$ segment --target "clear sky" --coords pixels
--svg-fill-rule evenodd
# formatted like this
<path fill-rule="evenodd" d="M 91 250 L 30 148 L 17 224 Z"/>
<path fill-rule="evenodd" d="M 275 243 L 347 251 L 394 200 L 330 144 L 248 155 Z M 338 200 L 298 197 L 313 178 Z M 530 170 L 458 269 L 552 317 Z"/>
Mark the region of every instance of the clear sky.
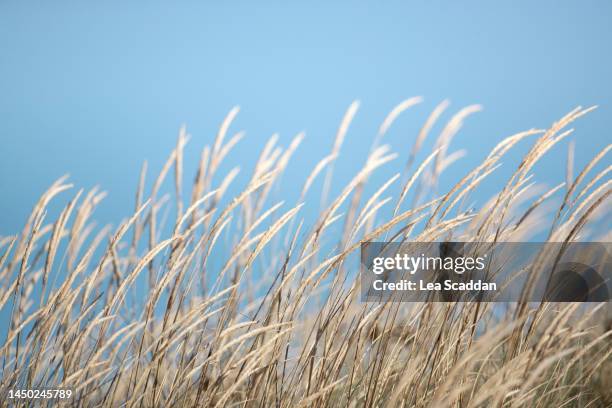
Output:
<path fill-rule="evenodd" d="M 479 160 L 495 142 L 512 133 L 533 127 L 544 127 L 578 105 L 599 105 L 600 109 L 576 124 L 577 165 L 582 165 L 609 141 L 612 128 L 612 2 L 608 1 L 319 1 L 315 2 L 275 1 L 216 2 L 63 2 L 1 1 L 0 11 L 0 236 L 18 232 L 37 198 L 57 177 L 70 172 L 73 183 L 88 188 L 97 184 L 111 193 L 97 212 L 100 220 L 115 223 L 130 213 L 140 165 L 145 158 L 156 173 L 174 145 L 179 127 L 184 122 L 192 136 L 186 155 L 187 170 L 193 169 L 203 145 L 212 142 L 217 126 L 232 106 L 239 104 L 242 109 L 232 130 L 247 130 L 246 138 L 228 160 L 244 164 L 243 176 L 247 177 L 255 153 L 273 132 L 279 132 L 284 146 L 298 131 L 306 130 L 306 138 L 289 170 L 289 177 L 302 175 L 330 150 L 338 123 L 349 104 L 356 98 L 362 102 L 336 170 L 341 181 L 362 162 L 376 129 L 390 108 L 406 98 L 421 94 L 426 102 L 400 118 L 386 140 L 397 150 L 408 149 L 427 114 L 446 97 L 452 104 L 445 118 L 467 104 L 480 103 L 485 109 L 469 119 L 452 147 L 469 149 L 464 167 Z M 541 170 L 541 178 L 556 184 L 564 179 L 563 148 L 559 148 Z"/>

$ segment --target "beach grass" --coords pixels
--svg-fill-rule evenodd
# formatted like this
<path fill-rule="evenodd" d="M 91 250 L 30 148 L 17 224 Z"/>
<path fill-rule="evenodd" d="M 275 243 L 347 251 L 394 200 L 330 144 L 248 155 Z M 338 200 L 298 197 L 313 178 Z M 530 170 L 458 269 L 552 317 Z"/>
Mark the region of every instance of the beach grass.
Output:
<path fill-rule="evenodd" d="M 80 190 L 63 178 L 54 183 L 36 203 L 21 232 L 0 238 L 0 308 L 7 317 L 1 348 L 0 393 L 19 389 L 70 388 L 72 397 L 64 401 L 39 400 L 35 404 L 114 407 L 229 406 L 278 407 L 360 406 L 456 407 L 612 407 L 612 332 L 604 304 L 592 305 L 516 302 L 503 307 L 492 303 L 462 302 L 430 303 L 362 302 L 354 265 L 363 241 L 441 241 L 522 242 L 539 230 L 549 242 L 609 240 L 609 231 L 597 227 L 610 208 L 609 144 L 574 176 L 573 148 L 559 184 L 548 188 L 536 182 L 535 164 L 572 133 L 571 124 L 594 108 L 576 108 L 548 127 L 528 130 L 502 139 L 480 164 L 462 173 L 455 185 L 443 192 L 439 182 L 448 166 L 460 157 L 448 149 L 466 119 L 481 108 L 475 104 L 458 111 L 434 136 L 431 131 L 449 105 L 444 101 L 432 111 L 406 151 L 394 152 L 384 142 L 386 133 L 401 114 L 422 101 L 413 97 L 401 103 L 384 119 L 361 169 L 341 188 L 334 188 L 334 169 L 360 104 L 351 103 L 328 150 L 314 167 L 304 172 L 297 203 L 283 202 L 283 189 L 275 189 L 305 137 L 301 133 L 285 148 L 273 137 L 265 144 L 244 186 L 237 187 L 237 168 L 219 173 L 232 163 L 232 149 L 244 135 L 229 133 L 239 108 L 230 110 L 212 144 L 204 148 L 192 183 L 184 182 L 184 154 L 189 138 L 183 127 L 176 145 L 158 176 L 151 179 L 144 164 L 136 189 L 134 209 L 126 209 L 127 218 L 116 228 L 96 226 L 94 211 L 105 196 L 99 189 Z M 491 179 L 509 152 L 518 145 L 530 146 L 510 176 L 498 182 L 498 191 L 484 204 L 474 207 L 468 198 L 486 180 Z M 396 169 L 392 177 L 372 187 L 373 175 L 383 167 Z M 305 207 L 320 209 L 312 222 L 301 215 Z M 3 399 L 2 405 L 30 406 L 32 401 Z M 60 201 L 63 207 L 55 216 L 48 206 Z M 425 141 L 432 141 L 432 151 L 424 152 Z"/>

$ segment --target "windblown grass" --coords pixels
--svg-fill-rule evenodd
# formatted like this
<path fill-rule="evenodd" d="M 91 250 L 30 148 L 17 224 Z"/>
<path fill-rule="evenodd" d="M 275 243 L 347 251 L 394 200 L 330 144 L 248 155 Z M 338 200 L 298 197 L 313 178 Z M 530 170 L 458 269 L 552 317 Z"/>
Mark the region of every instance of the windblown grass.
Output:
<path fill-rule="evenodd" d="M 9 319 L 0 353 L 3 362 L 0 390 L 68 387 L 75 391 L 67 406 L 278 406 L 481 406 L 528 407 L 611 406 L 611 327 L 599 324 L 605 304 L 585 309 L 576 305 L 513 303 L 500 312 L 500 307 L 484 303 L 360 303 L 354 260 L 362 240 L 427 241 L 449 239 L 460 241 L 523 241 L 535 230 L 545 230 L 549 241 L 560 242 L 594 239 L 588 223 L 607 213 L 610 191 L 609 166 L 593 175 L 597 164 L 605 160 L 611 146 L 607 146 L 573 179 L 573 146 L 570 150 L 565 182 L 545 191 L 532 181 L 533 166 L 551 149 L 571 133 L 568 126 L 591 109 L 577 108 L 545 130 L 532 129 L 503 139 L 483 161 L 446 192 L 437 195 L 441 174 L 460 154 L 448 152 L 450 142 L 477 105 L 462 109 L 448 122 L 421 163 L 414 166 L 433 127 L 449 104 L 445 101 L 433 110 L 423 126 L 399 171 L 364 198 L 371 175 L 399 157 L 381 142 L 397 116 L 422 100 L 414 97 L 399 104 L 383 121 L 364 165 L 342 190 L 332 191 L 333 168 L 359 104 L 351 104 L 341 124 L 332 148 L 304 178 L 299 201 L 293 206 L 273 201 L 273 190 L 304 137 L 300 133 L 285 150 L 273 138 L 266 144 L 245 187 L 232 198 L 227 196 L 237 175 L 237 168 L 219 176 L 221 165 L 244 134 L 227 135 L 239 109 L 233 108 L 221 125 L 212 147 L 205 147 L 189 194 L 183 185 L 183 153 L 189 137 L 182 128 L 175 148 L 147 195 L 147 166 L 143 166 L 137 189 L 134 214 L 115 230 L 93 228 L 92 213 L 105 195 L 97 190 L 75 192 L 56 219 L 49 220 L 48 204 L 72 188 L 62 177 L 41 196 L 20 234 L 0 239 L 0 308 Z M 532 146 L 498 193 L 479 209 L 467 204 L 468 195 L 496 170 L 508 152 L 521 142 Z M 311 202 L 324 204 L 315 223 L 305 222 L 299 211 Z M 309 191 L 322 178 L 322 194 L 313 200 Z M 174 192 L 163 192 L 174 170 Z M 177 216 L 163 223 L 169 207 Z"/>

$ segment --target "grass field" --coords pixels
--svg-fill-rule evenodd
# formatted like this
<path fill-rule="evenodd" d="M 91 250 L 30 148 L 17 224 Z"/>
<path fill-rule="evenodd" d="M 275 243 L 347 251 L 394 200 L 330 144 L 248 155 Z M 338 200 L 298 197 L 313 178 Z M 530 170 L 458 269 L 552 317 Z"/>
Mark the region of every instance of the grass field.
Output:
<path fill-rule="evenodd" d="M 546 129 L 533 129 L 504 138 L 479 165 L 460 175 L 460 181 L 447 191 L 440 191 L 439 179 L 457 156 L 447 150 L 465 118 L 480 108 L 472 105 L 456 113 L 437 136 L 429 133 L 447 106 L 443 103 L 433 110 L 405 152 L 393 153 L 383 138 L 398 116 L 421 100 L 412 97 L 396 107 L 384 120 L 361 170 L 341 189 L 332 188 L 335 162 L 342 159 L 342 146 L 358 104 L 349 106 L 331 148 L 314 168 L 304 172 L 300 199 L 295 204 L 283 203 L 283 191 L 274 188 L 298 151 L 302 134 L 283 149 L 273 137 L 264 147 L 245 187 L 236 188 L 236 169 L 218 175 L 242 136 L 228 132 L 239 109 L 233 109 L 223 121 L 213 144 L 203 150 L 198 170 L 188 187 L 182 167 L 188 138 L 184 129 L 160 174 L 151 180 L 144 165 L 135 197 L 135 211 L 116 229 L 95 226 L 93 213 L 105 193 L 79 190 L 61 178 L 42 195 L 20 233 L 0 238 L 0 308 L 6 317 L 1 350 L 0 393 L 21 389 L 67 388 L 73 391 L 63 405 L 116 407 L 213 406 L 293 407 L 297 406 L 612 407 L 612 330 L 603 305 L 513 303 L 502 311 L 492 303 L 362 303 L 353 265 L 362 240 L 421 241 L 523 241 L 538 229 L 552 242 L 610 240 L 609 229 L 600 227 L 610 211 L 609 144 L 584 167 L 574 172 L 571 149 L 559 185 L 542 189 L 533 170 L 539 159 L 572 133 L 570 125 L 591 110 L 577 108 Z M 478 209 L 469 205 L 469 195 L 491 177 L 508 152 L 517 146 L 529 145 L 528 151 L 509 178 L 499 181 L 498 193 Z M 395 168 L 397 174 L 368 193 L 373 173 L 383 166 Z M 315 222 L 305 222 L 300 213 L 304 206 L 322 208 Z M 31 401 L 3 399 L 2 405 L 29 405 Z M 56 217 L 47 207 L 66 200 Z M 425 141 L 434 140 L 432 152 L 421 151 Z M 54 405 L 52 401 L 37 400 L 37 405 Z"/>

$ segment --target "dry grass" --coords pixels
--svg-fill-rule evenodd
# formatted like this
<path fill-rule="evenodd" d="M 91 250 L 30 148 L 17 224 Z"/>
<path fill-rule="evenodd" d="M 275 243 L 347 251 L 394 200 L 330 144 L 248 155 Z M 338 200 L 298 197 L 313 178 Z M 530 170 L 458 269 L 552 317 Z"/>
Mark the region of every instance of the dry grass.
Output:
<path fill-rule="evenodd" d="M 593 170 L 611 149 L 609 145 L 573 180 L 573 144 L 570 150 L 565 184 L 543 190 L 532 181 L 532 170 L 541 157 L 572 132 L 567 126 L 591 109 L 577 108 L 547 129 L 522 132 L 502 140 L 483 161 L 444 194 L 437 194 L 441 174 L 460 154 L 447 154 L 450 142 L 468 116 L 480 107 L 466 107 L 449 120 L 420 166 L 412 167 L 426 139 L 448 104 L 445 100 L 426 120 L 400 172 L 376 187 L 370 197 L 362 198 L 373 173 L 399 157 L 381 142 L 399 114 L 422 101 L 414 97 L 399 104 L 383 121 L 363 168 L 339 192 L 331 189 L 334 162 L 342 157 L 341 148 L 359 104 L 349 106 L 331 150 L 304 179 L 299 202 L 294 206 L 272 201 L 273 190 L 304 136 L 299 134 L 286 150 L 278 146 L 276 136 L 266 144 L 246 186 L 233 198 L 226 197 L 238 169 L 217 175 L 223 161 L 243 135 L 227 136 L 238 110 L 234 108 L 223 122 L 212 146 L 204 148 L 189 198 L 183 183 L 183 152 L 188 140 L 185 129 L 147 197 L 147 166 L 143 166 L 136 196 L 136 212 L 115 231 L 94 228 L 91 214 L 105 195 L 96 190 L 76 192 L 54 220 L 49 219 L 48 204 L 72 187 L 61 178 L 43 194 L 19 235 L 0 239 L 0 307 L 9 319 L 0 353 L 2 360 L 1 390 L 69 386 L 75 393 L 67 405 L 150 407 L 173 406 L 346 406 L 561 407 L 612 406 L 610 328 L 599 324 L 605 304 L 586 309 L 575 305 L 514 303 L 502 311 L 491 303 L 362 303 L 359 299 L 359 280 L 355 278 L 355 257 L 363 240 L 427 241 L 446 239 L 473 241 L 521 241 L 537 230 L 545 230 L 552 242 L 594 239 L 588 222 L 606 214 L 610 192 L 609 167 L 594 175 Z M 494 172 L 508 151 L 518 144 L 531 142 L 531 148 L 496 195 L 479 209 L 467 206 L 468 195 Z M 299 211 L 310 202 L 324 205 L 315 223 L 305 222 Z M 309 198 L 318 179 L 324 183 L 319 198 Z M 168 176 L 174 168 L 174 189 L 164 189 Z M 561 192 L 561 205 L 554 207 L 552 200 Z M 169 207 L 177 217 L 167 218 Z"/>

